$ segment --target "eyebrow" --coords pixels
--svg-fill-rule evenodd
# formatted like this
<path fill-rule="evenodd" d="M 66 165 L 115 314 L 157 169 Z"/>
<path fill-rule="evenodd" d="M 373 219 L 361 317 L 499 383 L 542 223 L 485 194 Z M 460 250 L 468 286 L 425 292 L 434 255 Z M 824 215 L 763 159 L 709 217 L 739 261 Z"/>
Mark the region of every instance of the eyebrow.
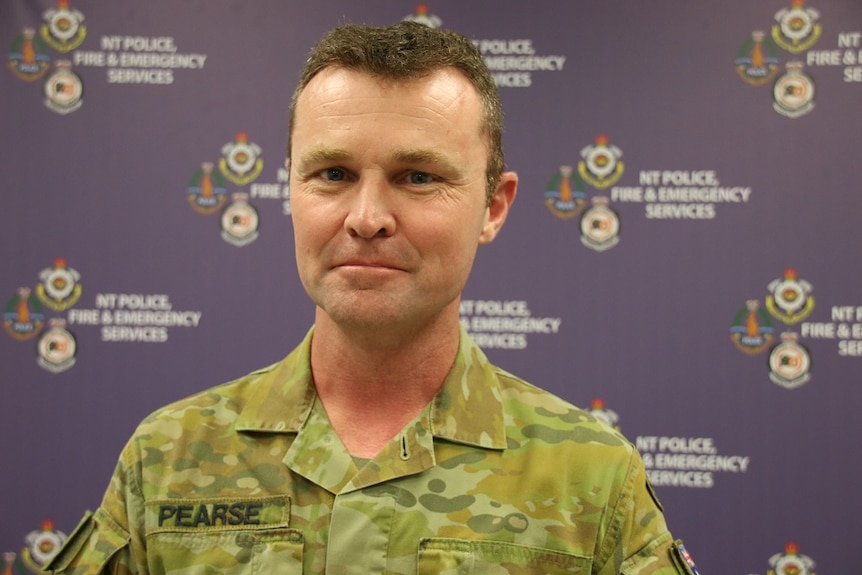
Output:
<path fill-rule="evenodd" d="M 431 164 L 440 166 L 448 170 L 457 170 L 457 166 L 451 161 L 449 157 L 431 149 L 418 148 L 414 149 L 401 149 L 394 152 L 391 157 L 396 162 L 407 164 Z M 346 161 L 352 159 L 354 155 L 345 149 L 322 146 L 313 148 L 301 156 L 301 161 L 314 164 Z"/>
<path fill-rule="evenodd" d="M 316 147 L 303 154 L 300 159 L 305 162 L 318 163 L 323 162 L 342 161 L 350 159 L 352 156 L 347 150 L 335 148 L 323 147 Z"/>
<path fill-rule="evenodd" d="M 408 149 L 404 150 L 398 150 L 392 155 L 396 161 L 404 163 L 411 163 L 436 164 L 446 166 L 452 166 L 448 157 L 440 153 L 430 149 Z"/>

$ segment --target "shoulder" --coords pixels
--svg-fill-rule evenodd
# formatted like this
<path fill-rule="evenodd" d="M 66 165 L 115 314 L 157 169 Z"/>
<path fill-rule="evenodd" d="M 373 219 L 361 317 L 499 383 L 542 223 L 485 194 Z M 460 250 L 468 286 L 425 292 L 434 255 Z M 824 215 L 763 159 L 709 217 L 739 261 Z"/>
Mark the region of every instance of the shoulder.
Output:
<path fill-rule="evenodd" d="M 566 446 L 571 449 L 586 450 L 604 457 L 621 458 L 620 464 L 627 464 L 634 453 L 634 447 L 623 435 L 587 411 L 565 400 L 502 369 L 495 367 L 506 418 L 507 435 L 521 437 L 524 441 L 533 440 L 544 444 Z"/>
<path fill-rule="evenodd" d="M 230 381 L 214 386 L 168 404 L 156 410 L 150 414 L 142 421 L 142 425 L 159 421 L 185 419 L 192 417 L 196 414 L 218 419 L 220 415 L 230 417 L 230 414 L 239 412 L 244 405 L 251 389 L 257 381 L 276 368 L 278 364 L 273 364 Z"/>
<path fill-rule="evenodd" d="M 137 444 L 139 448 L 151 448 L 162 449 L 167 445 L 174 445 L 178 442 L 187 443 L 221 435 L 230 430 L 247 405 L 255 390 L 260 386 L 261 381 L 280 364 L 274 364 L 229 381 L 206 389 L 168 404 L 152 412 L 139 423 L 129 443 Z"/>

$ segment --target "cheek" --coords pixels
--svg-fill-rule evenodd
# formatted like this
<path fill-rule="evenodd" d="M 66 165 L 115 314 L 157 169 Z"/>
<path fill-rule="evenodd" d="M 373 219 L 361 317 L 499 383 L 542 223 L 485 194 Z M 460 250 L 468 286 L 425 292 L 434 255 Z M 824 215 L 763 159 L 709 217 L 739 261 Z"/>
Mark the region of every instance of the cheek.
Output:
<path fill-rule="evenodd" d="M 423 234 L 422 241 L 424 247 L 423 251 L 427 254 L 433 253 L 444 274 L 460 274 L 472 264 L 478 244 L 481 227 L 471 220 L 453 218 L 441 223 L 440 226 L 429 228 L 430 232 Z"/>
<path fill-rule="evenodd" d="M 320 210 L 316 210 L 313 206 L 308 205 L 303 202 L 296 202 L 292 207 L 292 218 L 297 255 L 309 254 L 319 251 L 320 244 L 324 242 L 327 234 L 333 226 L 332 218 L 324 218 L 319 215 Z"/>

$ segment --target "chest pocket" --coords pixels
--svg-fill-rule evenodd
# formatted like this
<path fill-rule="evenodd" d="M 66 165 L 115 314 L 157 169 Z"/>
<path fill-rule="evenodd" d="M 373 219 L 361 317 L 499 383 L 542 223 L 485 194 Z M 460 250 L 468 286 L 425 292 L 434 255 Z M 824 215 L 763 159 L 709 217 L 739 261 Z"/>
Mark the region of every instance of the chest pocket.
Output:
<path fill-rule="evenodd" d="M 591 568 L 591 559 L 546 549 L 495 541 L 472 541 L 453 539 L 431 538 L 420 541 L 417 569 L 417 575 L 435 575 L 444 573 L 450 575 L 516 574 L 520 575 L 531 574 L 558 575 L 570 574 L 589 575 Z"/>
<path fill-rule="evenodd" d="M 174 499 L 147 502 L 146 527 L 147 561 L 150 573 L 170 573 L 182 570 L 183 575 L 197 575 L 226 572 L 237 574 L 244 573 L 301 574 L 304 542 L 302 532 L 289 527 L 290 501 L 285 497 L 264 498 Z"/>

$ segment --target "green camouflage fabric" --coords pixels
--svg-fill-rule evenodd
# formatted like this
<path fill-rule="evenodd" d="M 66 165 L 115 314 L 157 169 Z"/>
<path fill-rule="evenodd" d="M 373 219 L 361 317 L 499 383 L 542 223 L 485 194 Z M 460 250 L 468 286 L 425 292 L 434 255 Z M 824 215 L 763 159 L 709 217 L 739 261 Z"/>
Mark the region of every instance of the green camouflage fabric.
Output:
<path fill-rule="evenodd" d="M 99 509 L 87 514 L 46 570 L 66 574 L 129 573 L 176 574 L 439 574 L 490 573 L 523 574 L 666 575 L 692 573 L 680 558 L 637 452 L 629 441 L 584 411 L 495 367 L 463 331 L 457 358 L 438 396 L 370 462 L 355 462 L 332 429 L 312 383 L 309 354 L 313 329 L 297 349 L 280 363 L 167 406 L 143 421 L 124 449 Z"/>

